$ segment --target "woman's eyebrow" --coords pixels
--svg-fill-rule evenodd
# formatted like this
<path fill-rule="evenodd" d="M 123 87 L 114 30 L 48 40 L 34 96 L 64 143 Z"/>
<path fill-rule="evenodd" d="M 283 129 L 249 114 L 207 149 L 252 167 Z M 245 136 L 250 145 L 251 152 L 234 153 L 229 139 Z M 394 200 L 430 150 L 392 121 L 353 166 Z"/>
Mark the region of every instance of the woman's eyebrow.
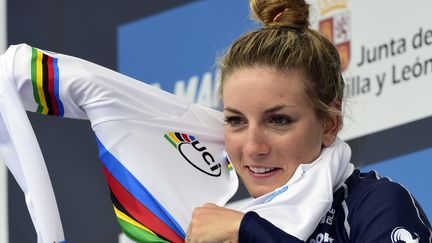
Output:
<path fill-rule="evenodd" d="M 277 105 L 275 106 L 265 110 L 263 113 L 266 114 L 276 112 L 285 108 L 294 108 L 297 106 L 291 105 Z M 230 107 L 227 107 L 222 110 L 237 114 L 241 114 L 243 113 L 234 108 Z"/>
<path fill-rule="evenodd" d="M 293 105 L 279 105 L 275 106 L 265 110 L 264 113 L 266 113 L 266 114 L 275 112 L 281 110 L 285 108 L 295 108 L 295 106 Z"/>
<path fill-rule="evenodd" d="M 237 114 L 242 114 L 242 112 L 241 112 L 236 109 L 229 107 L 227 107 L 222 110 Z"/>

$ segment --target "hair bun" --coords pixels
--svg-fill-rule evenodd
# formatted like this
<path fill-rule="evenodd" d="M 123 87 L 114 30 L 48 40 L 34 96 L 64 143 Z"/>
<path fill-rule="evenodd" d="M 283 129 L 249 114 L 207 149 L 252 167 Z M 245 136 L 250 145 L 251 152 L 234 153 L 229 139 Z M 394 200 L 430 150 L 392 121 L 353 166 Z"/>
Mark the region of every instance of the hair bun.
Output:
<path fill-rule="evenodd" d="M 252 17 L 263 24 L 264 27 L 276 27 L 281 26 L 290 28 L 298 30 L 303 30 L 309 27 L 309 4 L 306 3 L 305 0 L 251 0 L 249 1 L 251 12 Z"/>

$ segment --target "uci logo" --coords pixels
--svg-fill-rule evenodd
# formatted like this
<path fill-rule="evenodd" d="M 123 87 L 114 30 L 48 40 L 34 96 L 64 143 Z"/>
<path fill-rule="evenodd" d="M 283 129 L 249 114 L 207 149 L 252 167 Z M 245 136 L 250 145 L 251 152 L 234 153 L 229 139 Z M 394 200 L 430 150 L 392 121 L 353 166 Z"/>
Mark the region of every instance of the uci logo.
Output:
<path fill-rule="evenodd" d="M 187 162 L 200 171 L 206 174 L 211 176 L 218 177 L 221 175 L 221 167 L 220 163 L 217 163 L 211 153 L 207 151 L 206 147 L 200 144 L 201 143 L 197 140 L 193 136 L 182 133 L 174 132 L 170 132 L 166 134 L 165 133 L 164 138 L 174 146 L 179 152 Z"/>

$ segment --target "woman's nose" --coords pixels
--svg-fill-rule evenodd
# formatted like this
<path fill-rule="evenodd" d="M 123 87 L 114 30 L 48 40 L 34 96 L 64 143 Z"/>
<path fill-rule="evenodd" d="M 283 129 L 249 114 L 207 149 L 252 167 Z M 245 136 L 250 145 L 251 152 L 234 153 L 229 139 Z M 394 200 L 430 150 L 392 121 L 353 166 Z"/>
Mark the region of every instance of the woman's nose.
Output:
<path fill-rule="evenodd" d="M 253 125 L 249 124 L 245 140 L 243 146 L 243 153 L 247 156 L 253 158 L 260 158 L 264 157 L 269 154 L 270 150 L 270 146 L 266 138 L 265 131 L 264 129 L 256 125 Z"/>

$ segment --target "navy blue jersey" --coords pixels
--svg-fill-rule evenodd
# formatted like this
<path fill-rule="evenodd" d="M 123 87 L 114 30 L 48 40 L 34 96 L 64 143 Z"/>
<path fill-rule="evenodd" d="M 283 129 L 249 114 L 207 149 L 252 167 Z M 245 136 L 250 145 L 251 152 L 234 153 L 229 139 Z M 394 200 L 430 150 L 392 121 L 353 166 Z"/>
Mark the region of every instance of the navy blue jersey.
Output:
<path fill-rule="evenodd" d="M 431 226 L 421 207 L 408 191 L 404 187 L 385 178 L 381 178 L 373 171 L 364 174 L 357 169 L 334 194 L 334 200 L 331 208 L 323 218 L 311 236 L 306 242 L 311 243 L 362 242 L 387 242 L 391 243 L 416 242 L 432 242 Z M 253 212 L 247 212 L 242 221 L 239 230 L 239 242 L 288 242 L 297 243 L 302 241 L 288 234 Z"/>

